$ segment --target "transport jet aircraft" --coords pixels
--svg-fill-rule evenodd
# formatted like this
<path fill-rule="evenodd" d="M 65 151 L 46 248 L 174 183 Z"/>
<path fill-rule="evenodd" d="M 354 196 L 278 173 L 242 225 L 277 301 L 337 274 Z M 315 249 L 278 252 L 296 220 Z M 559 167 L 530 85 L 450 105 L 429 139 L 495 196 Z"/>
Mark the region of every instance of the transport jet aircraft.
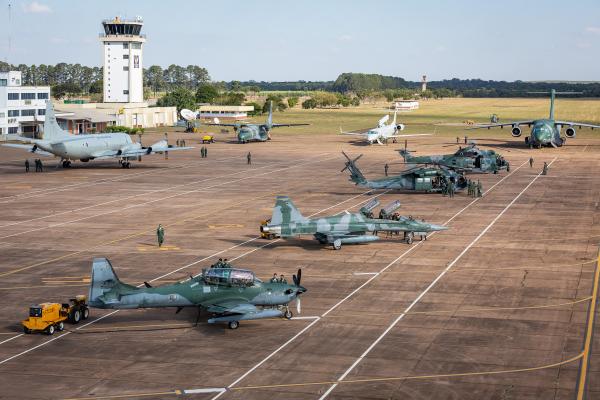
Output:
<path fill-rule="evenodd" d="M 389 115 L 386 115 L 379 120 L 378 126 L 365 132 L 344 132 L 340 126 L 340 133 L 346 135 L 362 136 L 371 146 L 376 142 L 381 145 L 387 143 L 388 139 L 392 139 L 395 144 L 397 137 L 429 136 L 431 134 L 421 134 L 397 135 L 398 132 L 404 130 L 405 125 L 401 123 L 397 124 L 397 112 L 394 112 L 394 116 L 393 121 L 389 124 L 385 124 L 389 119 Z"/>
<path fill-rule="evenodd" d="M 129 168 L 131 160 L 138 159 L 142 156 L 158 153 L 192 149 L 194 147 L 172 147 L 164 140 L 159 141 L 148 147 L 144 147 L 138 142 L 133 142 L 129 134 L 119 132 L 111 133 L 85 134 L 73 135 L 61 129 L 56 120 L 52 103 L 48 100 L 46 108 L 43 137 L 42 139 L 35 139 L 18 136 L 11 139 L 30 144 L 18 144 L 10 143 L 3 146 L 25 149 L 35 154 L 60 157 L 62 162 L 62 166 L 66 168 L 70 166 L 72 161 L 76 160 L 87 162 L 91 160 L 118 159 L 123 168 Z"/>

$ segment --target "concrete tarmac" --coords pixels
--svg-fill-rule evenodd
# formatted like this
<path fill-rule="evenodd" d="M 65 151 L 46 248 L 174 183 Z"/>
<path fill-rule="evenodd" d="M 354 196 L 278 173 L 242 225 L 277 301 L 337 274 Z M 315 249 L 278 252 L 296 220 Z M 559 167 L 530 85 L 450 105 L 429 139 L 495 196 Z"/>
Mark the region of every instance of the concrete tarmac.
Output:
<path fill-rule="evenodd" d="M 237 144 L 222 140 L 208 146 L 208 158 L 200 159 L 200 137 L 174 131 L 168 136 L 171 142 L 183 137 L 195 150 L 145 158 L 124 170 L 114 161 L 74 163 L 71 169 L 56 168 L 58 160 L 45 160 L 45 173 L 24 172 L 25 152 L 0 146 L 0 399 L 186 398 L 201 399 L 567 399 L 600 397 L 600 366 L 600 333 L 590 329 L 596 317 L 587 313 L 597 299 L 600 183 L 600 139 L 576 138 L 563 148 L 532 150 L 514 145 L 495 149 L 511 162 L 511 172 L 473 176 L 483 182 L 484 196 L 476 200 L 461 192 L 452 199 L 437 194 L 369 193 L 348 181 L 341 149 L 351 156 L 365 153 L 358 163 L 367 177 L 381 177 L 387 161 L 390 176 L 404 168 L 396 150 L 403 145 L 359 147 L 351 145 L 348 137 L 283 134 L 266 143 Z M 53 336 L 22 334 L 20 320 L 26 317 L 29 305 L 47 301 L 63 302 L 88 290 L 92 258 L 109 257 L 121 281 L 137 285 L 147 280 L 157 284 L 182 280 L 223 257 L 267 280 L 274 272 L 291 277 L 300 267 L 305 288 L 300 318 L 242 321 L 238 330 L 206 323 L 209 315 L 190 308 L 177 314 L 172 310 L 92 310 L 90 319 Z M 270 217 L 276 194 L 289 195 L 305 216 L 333 214 L 356 209 L 377 195 L 383 205 L 399 198 L 402 214 L 447 226 L 451 228 L 408 246 L 396 236 L 365 245 L 345 245 L 339 252 L 308 237 L 269 241 L 259 238 L 259 221 Z M 454 151 L 453 136 L 407 138 L 416 155 Z M 521 141 L 499 133 L 480 144 Z M 165 227 L 165 246 L 157 247 L 155 231 L 159 223 Z M 585 359 L 587 384 L 577 386 Z M 544 160 L 550 164 L 548 175 L 540 175 Z M 252 152 L 252 165 L 245 164 L 248 151 Z M 161 139 L 162 132 L 143 140 Z M 536 160 L 530 169 L 529 156 Z"/>

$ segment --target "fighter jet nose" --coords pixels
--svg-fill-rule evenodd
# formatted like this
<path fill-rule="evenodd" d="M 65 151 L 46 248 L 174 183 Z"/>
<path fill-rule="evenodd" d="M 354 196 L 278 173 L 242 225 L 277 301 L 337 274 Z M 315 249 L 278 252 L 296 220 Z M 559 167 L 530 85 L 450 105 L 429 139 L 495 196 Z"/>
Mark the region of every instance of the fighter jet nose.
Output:
<path fill-rule="evenodd" d="M 438 225 L 431 224 L 431 229 L 434 231 L 440 231 L 447 230 L 450 229 L 446 226 Z"/>

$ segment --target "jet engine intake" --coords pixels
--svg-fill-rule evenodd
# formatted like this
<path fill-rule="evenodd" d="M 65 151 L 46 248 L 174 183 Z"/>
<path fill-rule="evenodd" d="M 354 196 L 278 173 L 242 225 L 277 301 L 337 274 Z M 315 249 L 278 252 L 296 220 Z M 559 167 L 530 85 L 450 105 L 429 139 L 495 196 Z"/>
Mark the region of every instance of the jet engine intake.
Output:
<path fill-rule="evenodd" d="M 398 124 L 397 123 L 396 128 L 399 131 L 403 131 L 405 129 L 405 125 L 403 124 Z"/>
<path fill-rule="evenodd" d="M 576 136 L 576 131 L 574 127 L 570 126 L 565 131 L 566 136 L 570 138 L 572 138 Z"/>
<path fill-rule="evenodd" d="M 153 144 L 149 147 L 146 148 L 146 153 L 149 154 L 153 152 L 168 151 L 168 144 L 166 140 L 162 140 Z"/>
<path fill-rule="evenodd" d="M 511 133 L 513 137 L 520 137 L 522 133 L 522 132 L 519 126 L 513 126 Z"/>

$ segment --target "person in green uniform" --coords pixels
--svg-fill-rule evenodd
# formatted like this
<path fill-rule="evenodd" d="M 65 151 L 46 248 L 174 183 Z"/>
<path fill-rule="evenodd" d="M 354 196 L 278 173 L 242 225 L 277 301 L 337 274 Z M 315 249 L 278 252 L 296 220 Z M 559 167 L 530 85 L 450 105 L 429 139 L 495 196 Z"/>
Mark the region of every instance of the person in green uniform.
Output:
<path fill-rule="evenodd" d="M 161 224 L 159 224 L 156 232 L 157 234 L 157 238 L 159 247 L 161 247 L 164 241 L 164 237 L 165 233 L 164 228 Z"/>

